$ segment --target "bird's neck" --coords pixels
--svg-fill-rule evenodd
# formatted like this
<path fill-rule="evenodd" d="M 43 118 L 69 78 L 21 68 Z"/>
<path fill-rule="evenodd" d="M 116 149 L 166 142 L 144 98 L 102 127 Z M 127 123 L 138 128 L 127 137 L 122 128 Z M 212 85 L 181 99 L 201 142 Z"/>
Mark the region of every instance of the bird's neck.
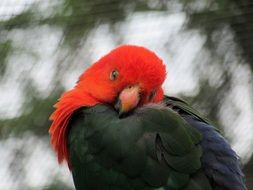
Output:
<path fill-rule="evenodd" d="M 50 127 L 49 132 L 51 136 L 51 143 L 57 154 L 59 163 L 60 163 L 64 160 L 68 161 L 69 168 L 70 166 L 69 157 L 67 145 L 67 136 L 69 120 L 75 111 L 82 107 L 90 107 L 99 104 L 100 102 L 88 93 L 78 88 L 74 88 L 74 89 L 67 92 L 63 94 L 59 101 L 55 106 L 56 110 L 54 111 L 50 117 L 50 121 L 51 119 L 53 121 Z"/>

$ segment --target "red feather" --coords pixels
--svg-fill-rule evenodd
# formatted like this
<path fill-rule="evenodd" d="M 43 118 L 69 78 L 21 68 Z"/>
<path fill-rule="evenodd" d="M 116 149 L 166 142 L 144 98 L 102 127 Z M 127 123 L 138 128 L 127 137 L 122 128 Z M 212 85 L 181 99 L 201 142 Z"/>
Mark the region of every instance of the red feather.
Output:
<path fill-rule="evenodd" d="M 75 111 L 81 107 L 88 107 L 93 106 L 99 103 L 100 102 L 87 93 L 81 91 L 79 88 L 76 88 L 63 94 L 58 103 L 55 104 L 56 110 L 50 115 L 50 120 L 54 120 L 49 130 L 49 132 L 51 136 L 51 143 L 57 153 L 59 163 L 60 163 L 64 160 L 66 160 L 69 166 L 71 169 L 71 165 L 69 160 L 67 144 L 67 127 L 71 116 L 74 112 Z"/>

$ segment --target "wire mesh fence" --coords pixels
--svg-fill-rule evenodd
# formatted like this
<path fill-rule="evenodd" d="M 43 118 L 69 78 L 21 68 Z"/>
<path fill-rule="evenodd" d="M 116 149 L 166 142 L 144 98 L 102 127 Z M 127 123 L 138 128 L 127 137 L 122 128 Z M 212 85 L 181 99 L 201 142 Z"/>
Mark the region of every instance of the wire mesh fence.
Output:
<path fill-rule="evenodd" d="M 248 190 L 253 189 L 253 161 L 252 157 L 253 147 L 253 102 L 252 98 L 253 88 L 253 45 L 253 4 L 249 1 L 195 1 L 173 0 L 169 1 L 157 0 L 128 0 L 124 1 L 108 0 L 104 1 L 100 0 L 91 1 L 81 0 L 1 0 L 0 5 L 0 142 L 0 153 L 2 162 L 0 162 L 0 189 L 74 189 L 71 174 L 65 164 L 59 166 L 49 143 L 48 129 L 50 125 L 49 116 L 53 109 L 53 105 L 57 100 L 62 92 L 73 87 L 80 74 L 91 64 L 113 48 L 121 44 L 135 44 L 147 47 L 156 52 L 166 63 L 168 75 L 164 85 L 166 94 L 178 96 L 186 99 L 192 105 L 213 121 L 223 130 L 225 135 L 241 158 L 245 173 Z"/>

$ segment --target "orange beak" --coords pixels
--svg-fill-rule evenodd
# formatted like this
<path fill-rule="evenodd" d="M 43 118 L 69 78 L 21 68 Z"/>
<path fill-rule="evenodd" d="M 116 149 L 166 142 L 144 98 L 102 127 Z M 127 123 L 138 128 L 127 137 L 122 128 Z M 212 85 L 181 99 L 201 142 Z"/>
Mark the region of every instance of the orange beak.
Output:
<path fill-rule="evenodd" d="M 134 109 L 138 104 L 140 100 L 140 87 L 137 85 L 133 86 L 129 86 L 122 90 L 120 94 L 117 102 L 115 106 L 115 107 L 119 112 L 120 117 L 121 115 L 130 111 Z"/>

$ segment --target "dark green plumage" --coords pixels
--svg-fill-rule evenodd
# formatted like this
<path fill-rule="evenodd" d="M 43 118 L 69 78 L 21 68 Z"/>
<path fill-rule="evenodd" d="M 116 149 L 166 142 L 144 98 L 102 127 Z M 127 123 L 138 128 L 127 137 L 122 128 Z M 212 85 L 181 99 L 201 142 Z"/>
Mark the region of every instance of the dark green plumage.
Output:
<path fill-rule="evenodd" d="M 202 134 L 188 123 L 186 121 L 178 110 L 193 116 L 204 122 L 208 122 L 201 118 L 196 111 L 190 109 L 183 101 L 171 98 L 167 98 L 164 102 L 168 105 L 164 106 L 152 105 L 137 109 L 134 113 L 120 119 L 117 112 L 111 106 L 105 105 L 100 105 L 90 108 L 84 108 L 80 109 L 74 114 L 70 123 L 70 129 L 68 138 L 69 144 L 69 150 L 73 176 L 75 184 L 77 190 L 152 190 L 150 189 L 169 190 L 179 189 L 186 190 L 212 190 L 210 181 L 202 167 L 201 158 L 203 151 L 201 146 Z"/>

